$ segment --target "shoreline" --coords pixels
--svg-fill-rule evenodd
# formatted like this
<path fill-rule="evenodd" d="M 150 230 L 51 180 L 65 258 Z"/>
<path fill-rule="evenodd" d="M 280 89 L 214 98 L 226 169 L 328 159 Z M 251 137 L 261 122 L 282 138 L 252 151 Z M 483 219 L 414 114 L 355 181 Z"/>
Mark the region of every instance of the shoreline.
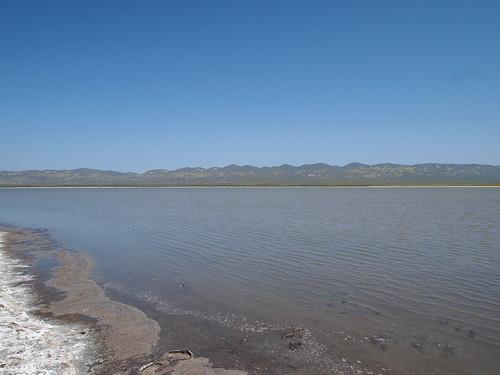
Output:
<path fill-rule="evenodd" d="M 310 264 L 307 259 L 287 265 L 288 258 L 277 258 L 277 267 L 286 283 L 257 279 L 276 256 L 244 259 L 215 263 L 219 256 L 251 253 L 255 249 L 287 250 L 285 255 L 313 256 L 315 251 L 329 250 L 332 246 L 323 242 L 323 231 L 313 238 L 299 228 L 297 238 L 300 242 L 285 240 L 289 231 L 277 232 L 282 228 L 298 228 L 281 221 L 275 228 L 272 221 L 267 221 L 277 240 L 246 235 L 247 231 L 267 234 L 269 226 L 253 225 L 242 227 L 225 222 L 189 228 L 190 221 L 179 220 L 174 226 L 169 220 L 178 216 L 162 214 L 161 225 L 156 226 L 156 203 L 163 197 L 162 190 L 145 190 L 139 196 L 147 196 L 142 205 L 152 207 L 144 216 L 126 206 L 118 210 L 110 209 L 109 202 L 97 200 L 87 212 L 85 190 L 68 191 L 41 197 L 36 191 L 12 191 L 3 197 L 6 204 L 1 216 L 22 228 L 37 226 L 53 229 L 17 229 L 12 226 L 11 254 L 28 254 L 19 258 L 29 266 L 26 270 L 46 286 L 33 289 L 47 305 L 57 306 L 74 280 L 62 280 L 63 287 L 50 284 L 66 264 L 82 272 L 86 290 L 104 290 L 107 298 L 138 309 L 161 326 L 158 343 L 144 357 L 116 363 L 115 369 L 136 373 L 142 367 L 160 360 L 166 351 L 187 349 L 199 356 L 208 357 L 217 368 L 235 368 L 254 374 L 324 375 L 357 373 L 337 369 L 339 360 L 357 366 L 365 374 L 373 373 L 402 374 L 432 370 L 444 373 L 492 372 L 496 365 L 495 346 L 498 341 L 494 325 L 490 324 L 492 313 L 481 305 L 471 305 L 460 314 L 442 305 L 427 309 L 427 299 L 413 299 L 424 304 L 417 306 L 402 299 L 388 298 L 386 307 L 371 298 L 357 295 L 358 291 L 381 293 L 393 287 L 392 280 L 370 270 L 385 270 L 383 262 L 409 259 L 409 265 L 435 265 L 431 258 L 400 258 L 400 250 L 411 250 L 418 255 L 432 254 L 437 242 L 424 242 L 433 245 L 420 252 L 420 246 L 391 241 L 375 242 L 373 254 L 381 256 L 358 265 L 356 258 L 346 263 L 346 285 L 333 285 L 341 279 L 335 275 L 317 278 L 303 267 Z M 372 191 L 368 196 L 385 198 L 366 207 L 379 207 L 381 201 L 398 210 L 372 210 L 371 223 L 378 218 L 377 212 L 392 212 L 391 220 L 381 222 L 399 230 L 399 212 L 420 214 L 402 223 L 403 234 L 415 230 L 405 224 L 417 222 L 413 218 L 430 217 L 419 206 L 407 206 L 405 195 L 426 195 L 424 203 L 437 202 L 433 197 L 453 197 L 453 205 L 447 204 L 443 213 L 463 215 L 464 226 L 455 220 L 450 232 L 424 224 L 415 226 L 419 235 L 401 239 L 427 240 L 431 234 L 437 238 L 462 239 L 473 250 L 489 248 L 494 250 L 496 191 L 462 190 L 416 190 Z M 50 320 L 86 323 L 104 343 L 111 330 L 96 324 L 97 319 L 78 315 L 82 310 L 75 306 L 76 313 L 56 316 L 46 307 L 43 317 Z M 341 245 L 339 250 L 360 251 L 360 255 L 372 254 L 370 238 L 377 238 L 378 233 L 368 228 L 366 242 L 351 242 L 353 232 L 333 231 L 338 237 L 347 239 L 347 246 Z M 464 272 L 476 287 L 482 285 L 472 272 L 481 268 L 488 277 L 491 265 L 479 258 L 473 269 L 464 267 Z M 478 233 L 485 241 L 478 247 L 467 239 L 469 225 L 480 225 Z M 463 287 L 460 279 L 438 277 L 438 281 L 454 280 L 473 296 L 483 297 L 486 305 L 492 294 Z M 430 314 L 420 320 L 404 314 L 395 318 L 393 313 L 406 308 L 413 316 L 427 310 Z M 29 253 L 52 253 L 37 265 L 28 257 Z M 357 274 L 371 282 L 383 281 L 386 285 L 357 284 Z M 314 190 L 288 191 L 292 196 L 307 197 Z M 282 297 L 275 292 L 288 287 L 287 280 L 295 289 Z M 306 209 L 319 206 L 300 203 L 297 208 L 306 207 L 304 214 L 324 212 Z M 463 259 L 445 250 L 435 254 L 448 255 L 452 262 Z M 434 219 L 443 219 L 439 205 L 433 205 Z M 312 288 L 306 288 L 298 271 L 304 271 Z M 407 287 L 420 286 L 418 279 L 409 276 Z M 344 222 L 360 218 L 354 205 L 354 209 Z M 335 203 L 337 194 L 322 194 L 318 189 L 313 196 L 330 196 Z M 198 264 L 209 267 L 198 278 Z M 268 190 L 263 196 L 271 198 L 280 191 Z M 230 282 L 240 283 L 240 278 L 247 284 L 233 289 Z M 476 318 L 466 314 L 483 312 L 485 318 Z M 329 262 L 339 260 L 337 256 L 319 258 Z M 381 244 L 389 246 L 390 252 L 378 251 Z M 349 198 L 356 196 L 364 191 L 351 190 Z M 391 206 L 394 193 L 401 204 Z M 466 215 L 482 213 L 480 221 Z M 249 190 L 248 194 L 260 198 L 257 190 Z M 254 287 L 270 287 L 269 292 L 264 292 Z M 431 292 L 435 284 L 424 282 Z M 244 301 L 246 293 L 257 296 Z M 464 235 L 456 235 L 456 228 L 461 228 Z M 214 196 L 222 197 L 225 190 L 221 190 Z M 463 252 L 464 257 L 477 253 Z M 106 351 L 106 364 L 111 361 Z M 180 219 L 193 218 L 182 214 Z M 402 275 L 398 269 L 395 280 Z M 460 304 L 460 298 L 450 300 Z M 331 269 L 343 272 L 334 265 Z M 491 253 L 492 260 L 499 254 Z"/>
<path fill-rule="evenodd" d="M 191 185 L 169 186 L 125 186 L 101 185 L 49 186 L 11 186 L 1 185 L 0 189 L 309 189 L 371 189 L 422 188 L 427 189 L 438 188 L 500 188 L 500 185 Z"/>
<path fill-rule="evenodd" d="M 41 369 L 43 374 L 146 375 L 184 374 L 189 375 L 247 375 L 278 374 L 324 375 L 399 374 L 376 361 L 360 361 L 330 350 L 309 329 L 290 325 L 267 325 L 263 322 L 252 328 L 252 322 L 243 317 L 243 326 L 228 324 L 224 317 L 215 319 L 197 314 L 165 310 L 153 300 L 146 301 L 133 294 L 99 285 L 88 275 L 94 262 L 84 252 L 68 250 L 56 243 L 46 230 L 22 229 L 0 225 L 0 232 L 6 232 L 7 246 L 0 248 L 0 256 L 8 256 L 20 263 L 33 284 L 25 293 L 32 299 L 33 316 L 46 324 L 45 332 L 52 337 L 55 326 L 70 330 L 88 349 L 78 367 L 60 369 L 52 372 L 46 368 Z M 10 374 L 19 370 L 15 364 L 9 364 L 9 372 L 5 372 L 0 359 L 0 374 Z M 0 339 L 0 354 L 5 350 Z M 27 308 L 23 308 L 19 313 L 26 313 Z M 17 284 L 9 287 L 16 291 Z M 36 268 L 40 261 L 44 266 Z M 46 366 L 42 361 L 38 366 Z M 59 361 L 54 366 L 62 366 Z M 69 345 L 55 345 L 65 347 Z"/>
<path fill-rule="evenodd" d="M 214 368 L 208 358 L 194 356 L 192 352 L 185 349 L 161 352 L 158 346 L 160 327 L 157 322 L 135 307 L 109 298 L 103 289 L 89 277 L 93 262 L 86 254 L 77 251 L 55 250 L 44 232 L 0 226 L 0 264 L 2 271 L 0 278 L 0 374 L 25 373 L 61 374 L 76 375 L 89 373 L 99 375 L 136 374 L 140 375 L 180 373 L 188 373 L 194 375 L 247 375 L 245 371 Z M 48 271 L 51 275 L 46 281 L 34 272 L 34 264 L 42 260 L 55 260 L 59 264 Z"/>
<path fill-rule="evenodd" d="M 63 250 L 56 255 L 60 265 L 56 271 L 54 277 L 46 284 L 66 293 L 64 299 L 50 303 L 48 311 L 56 317 L 78 314 L 86 316 L 96 320 L 96 324 L 105 330 L 104 337 L 105 347 L 110 351 L 110 355 L 116 362 L 148 354 L 152 351 L 159 338 L 160 328 L 157 322 L 149 318 L 141 311 L 133 307 L 110 299 L 96 283 L 88 277 L 93 263 L 90 258 L 82 253 Z"/>

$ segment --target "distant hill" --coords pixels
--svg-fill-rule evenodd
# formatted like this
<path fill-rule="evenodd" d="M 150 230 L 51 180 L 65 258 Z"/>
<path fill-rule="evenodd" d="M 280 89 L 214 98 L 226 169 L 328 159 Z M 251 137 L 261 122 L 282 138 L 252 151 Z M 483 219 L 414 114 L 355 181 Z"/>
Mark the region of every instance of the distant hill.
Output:
<path fill-rule="evenodd" d="M 299 166 L 284 165 L 271 167 L 262 167 L 230 165 L 223 167 L 201 168 L 183 168 L 171 171 L 162 169 L 152 170 L 143 173 L 121 172 L 89 169 L 53 170 L 0 171 L 0 186 L 197 186 L 256 186 L 319 185 L 323 186 L 408 185 L 500 185 L 500 166 L 476 164 L 418 164 L 414 165 L 382 164 L 369 165 L 358 163 L 353 163 L 343 166 L 336 166 L 319 163 Z"/>

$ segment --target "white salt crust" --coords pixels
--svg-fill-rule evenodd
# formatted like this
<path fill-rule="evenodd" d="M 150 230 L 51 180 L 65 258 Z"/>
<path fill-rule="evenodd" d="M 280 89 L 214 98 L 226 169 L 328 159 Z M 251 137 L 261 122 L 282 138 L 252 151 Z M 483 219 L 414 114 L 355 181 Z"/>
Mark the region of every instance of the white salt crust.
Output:
<path fill-rule="evenodd" d="M 31 285 L 33 281 L 33 277 L 26 273 L 26 266 L 16 259 L 8 256 L 5 251 L 5 232 L 0 232 L 0 375 L 13 374 L 35 374 L 39 375 L 60 374 L 75 375 L 88 373 L 88 365 L 93 346 L 93 341 L 85 328 L 76 324 L 64 324 L 41 318 L 34 314 L 36 310 Z"/>

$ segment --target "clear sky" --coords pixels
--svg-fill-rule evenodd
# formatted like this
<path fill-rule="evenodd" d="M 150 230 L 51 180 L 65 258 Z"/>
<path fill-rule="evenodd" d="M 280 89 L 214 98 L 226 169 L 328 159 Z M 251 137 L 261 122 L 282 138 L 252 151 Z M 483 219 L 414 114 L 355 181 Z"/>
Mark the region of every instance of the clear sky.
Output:
<path fill-rule="evenodd" d="M 56 169 L 85 167 L 129 171 L 190 166 L 223 166 L 231 163 L 260 165 L 298 164 L 324 162 L 332 164 L 393 162 L 400 163 L 440 162 L 500 164 L 500 0 L 443 1 L 333 1 L 214 0 L 196 1 L 31 1 L 7 0 L 0 2 L 0 169 Z"/>

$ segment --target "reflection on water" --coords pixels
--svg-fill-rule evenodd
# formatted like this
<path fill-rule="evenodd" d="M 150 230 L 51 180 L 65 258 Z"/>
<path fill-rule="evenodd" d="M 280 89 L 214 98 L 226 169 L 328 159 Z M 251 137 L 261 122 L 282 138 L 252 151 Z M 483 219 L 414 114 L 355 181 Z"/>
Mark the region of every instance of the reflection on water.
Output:
<path fill-rule="evenodd" d="M 500 197 L 500 189 L 472 188 L 395 188 L 385 189 L 353 188 L 283 188 L 277 189 L 226 189 L 0 189 L 0 221 L 17 225 L 48 228 L 69 247 L 88 251 L 96 260 L 96 277 L 104 283 L 109 283 L 183 311 L 194 311 L 205 316 L 236 316 L 269 325 L 294 324 L 314 331 L 325 343 L 341 353 L 366 360 L 383 361 L 401 372 L 473 374 L 493 374 L 500 366 Z"/>

